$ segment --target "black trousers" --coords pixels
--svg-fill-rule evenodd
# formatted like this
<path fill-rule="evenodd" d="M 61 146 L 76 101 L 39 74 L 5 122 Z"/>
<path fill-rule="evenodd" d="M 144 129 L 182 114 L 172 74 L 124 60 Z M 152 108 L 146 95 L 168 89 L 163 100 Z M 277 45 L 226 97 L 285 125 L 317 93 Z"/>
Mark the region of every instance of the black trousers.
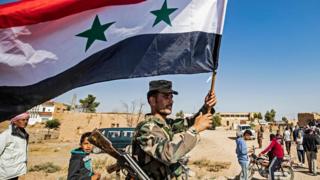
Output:
<path fill-rule="evenodd" d="M 282 159 L 276 157 L 275 156 L 271 162 L 270 161 L 269 168 L 269 178 L 272 180 L 276 179 L 274 177 L 274 173 L 281 165 Z"/>

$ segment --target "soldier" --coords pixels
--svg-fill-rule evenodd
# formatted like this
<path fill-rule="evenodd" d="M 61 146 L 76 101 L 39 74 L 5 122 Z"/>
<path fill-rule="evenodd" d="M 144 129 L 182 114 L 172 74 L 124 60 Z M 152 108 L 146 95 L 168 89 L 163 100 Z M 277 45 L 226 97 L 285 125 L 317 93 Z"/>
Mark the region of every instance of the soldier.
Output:
<path fill-rule="evenodd" d="M 162 80 L 158 80 L 149 82 L 149 91 L 147 95 L 148 102 L 151 108 L 151 113 L 146 115 L 146 119 L 137 125 L 133 139 L 132 148 L 132 152 L 133 156 L 137 161 L 140 166 L 148 175 L 151 179 L 158 180 L 162 180 L 177 179 L 182 173 L 182 168 L 179 162 L 188 152 L 195 147 L 197 142 L 199 139 L 199 132 L 212 127 L 212 115 L 214 111 L 213 107 L 216 103 L 216 98 L 214 93 L 206 95 L 205 103 L 198 113 L 193 118 L 185 119 L 178 119 L 174 120 L 166 117 L 172 113 L 173 96 L 178 94 L 176 91 L 172 90 L 172 84 L 170 81 Z M 211 112 L 207 113 L 208 109 Z"/>

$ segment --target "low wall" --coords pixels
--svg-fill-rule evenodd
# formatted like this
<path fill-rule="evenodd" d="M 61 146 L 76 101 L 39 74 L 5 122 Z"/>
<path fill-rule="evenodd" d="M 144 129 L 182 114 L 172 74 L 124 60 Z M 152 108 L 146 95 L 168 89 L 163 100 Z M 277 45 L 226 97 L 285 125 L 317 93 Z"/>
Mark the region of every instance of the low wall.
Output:
<path fill-rule="evenodd" d="M 60 128 L 59 139 L 63 141 L 78 141 L 80 137 L 84 132 L 91 131 L 96 128 L 100 128 L 121 127 L 128 127 L 128 119 L 132 119 L 134 127 L 137 123 L 137 115 L 133 115 L 125 113 L 89 113 L 69 112 L 62 113 L 56 114 L 55 118 L 60 120 L 61 124 Z"/>

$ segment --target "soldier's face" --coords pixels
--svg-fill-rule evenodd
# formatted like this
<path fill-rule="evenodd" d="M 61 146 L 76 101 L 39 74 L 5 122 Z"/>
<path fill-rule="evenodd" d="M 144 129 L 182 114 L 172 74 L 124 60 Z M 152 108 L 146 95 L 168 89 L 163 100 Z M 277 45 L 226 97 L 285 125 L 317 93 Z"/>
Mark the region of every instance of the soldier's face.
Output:
<path fill-rule="evenodd" d="M 158 113 L 162 115 L 170 115 L 172 111 L 173 99 L 173 95 L 170 93 L 158 93 L 155 100 L 155 108 L 157 112 Z"/>

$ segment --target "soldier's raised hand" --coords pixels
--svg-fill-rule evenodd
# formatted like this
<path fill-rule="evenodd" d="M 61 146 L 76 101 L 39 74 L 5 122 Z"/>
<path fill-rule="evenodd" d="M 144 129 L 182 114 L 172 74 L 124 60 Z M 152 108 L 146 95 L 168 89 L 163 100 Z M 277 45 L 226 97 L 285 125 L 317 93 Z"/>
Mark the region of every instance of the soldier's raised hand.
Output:
<path fill-rule="evenodd" d="M 211 109 L 212 107 L 216 105 L 217 101 L 216 97 L 215 92 L 209 92 L 205 98 L 205 104 L 206 108 Z"/>
<path fill-rule="evenodd" d="M 196 130 L 198 133 L 202 131 L 212 127 L 212 114 L 208 113 L 203 115 L 201 111 L 200 113 L 195 119 L 194 125 L 193 126 Z"/>

